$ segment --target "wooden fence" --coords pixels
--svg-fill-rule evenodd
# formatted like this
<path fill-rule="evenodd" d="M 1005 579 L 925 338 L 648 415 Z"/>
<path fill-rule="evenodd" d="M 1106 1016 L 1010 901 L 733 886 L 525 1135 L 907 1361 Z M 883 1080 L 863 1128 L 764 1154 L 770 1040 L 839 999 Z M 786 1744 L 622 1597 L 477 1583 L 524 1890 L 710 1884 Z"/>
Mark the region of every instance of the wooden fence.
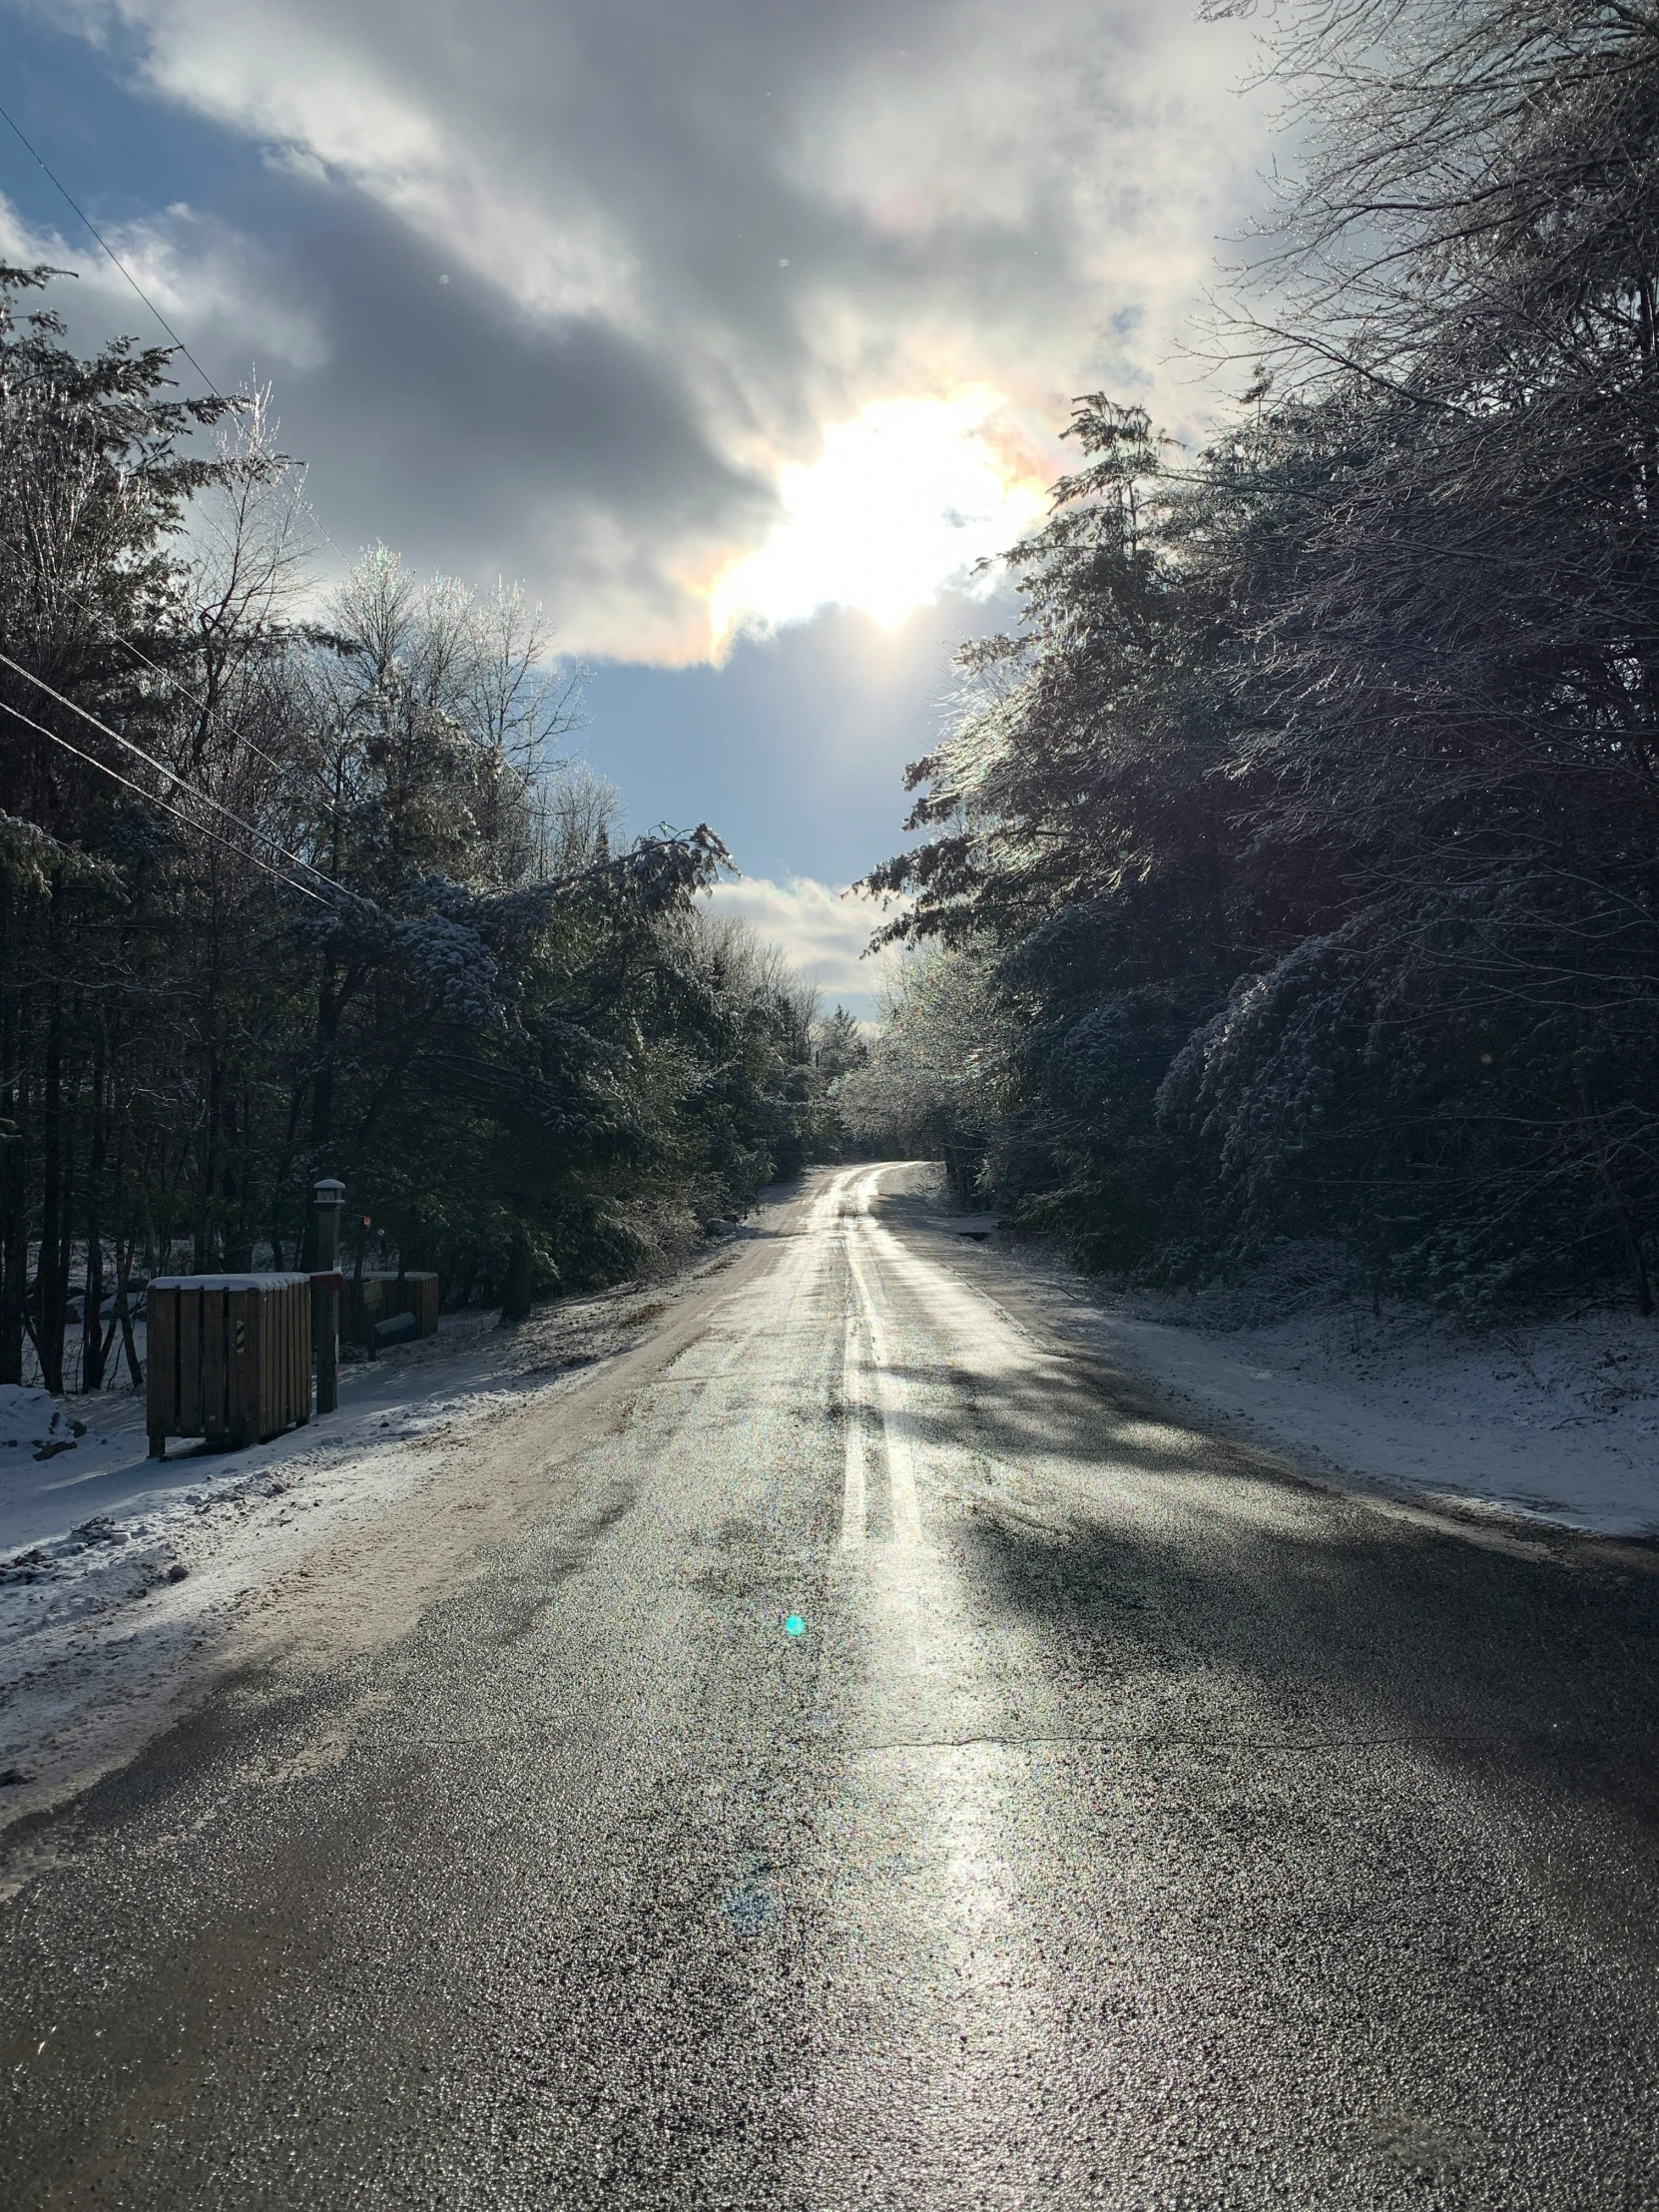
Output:
<path fill-rule="evenodd" d="M 438 1319 L 438 1278 L 435 1272 L 410 1270 L 400 1277 L 392 1270 L 365 1270 L 360 1280 L 348 1272 L 343 1275 L 341 1291 L 341 1337 L 347 1343 L 370 1344 L 376 1324 L 406 1312 L 416 1317 L 418 1337 L 436 1334 Z"/>
<path fill-rule="evenodd" d="M 167 1436 L 201 1436 L 230 1448 L 268 1439 L 310 1418 L 312 1347 L 309 1277 L 302 1275 L 255 1274 L 154 1279 L 147 1288 L 147 1425 L 152 1456 L 164 1456 Z"/>

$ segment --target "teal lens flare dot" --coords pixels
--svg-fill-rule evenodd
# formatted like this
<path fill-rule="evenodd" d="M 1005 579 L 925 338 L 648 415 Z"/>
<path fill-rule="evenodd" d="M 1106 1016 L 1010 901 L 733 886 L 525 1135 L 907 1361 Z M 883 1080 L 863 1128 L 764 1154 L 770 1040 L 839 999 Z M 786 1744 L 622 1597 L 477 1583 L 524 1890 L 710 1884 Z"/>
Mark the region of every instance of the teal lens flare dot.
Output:
<path fill-rule="evenodd" d="M 786 1632 L 793 1637 L 800 1637 L 805 1633 L 806 1625 L 804 1618 L 798 1614 L 792 1613 L 786 1620 L 785 1624 Z"/>

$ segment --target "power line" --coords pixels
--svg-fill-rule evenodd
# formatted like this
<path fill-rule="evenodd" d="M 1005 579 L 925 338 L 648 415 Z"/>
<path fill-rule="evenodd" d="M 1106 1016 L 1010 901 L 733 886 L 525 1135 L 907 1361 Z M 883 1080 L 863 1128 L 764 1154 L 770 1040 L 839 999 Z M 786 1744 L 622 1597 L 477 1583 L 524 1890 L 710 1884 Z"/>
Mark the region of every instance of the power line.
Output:
<path fill-rule="evenodd" d="M 206 803 L 251 835 L 271 845 L 292 864 L 305 869 L 324 881 L 329 881 L 322 871 L 286 848 L 208 793 L 202 792 L 134 741 L 109 727 L 100 719 L 1 651 L 0 664 L 36 687 L 191 796 Z"/>
<path fill-rule="evenodd" d="M 7 109 L 0 104 L 0 116 L 133 290 L 151 312 L 177 348 L 192 365 L 210 394 L 224 406 L 232 405 L 135 276 L 42 156 Z M 148 658 L 135 643 L 89 608 L 66 586 L 65 591 L 105 629 L 106 635 L 127 648 L 143 664 L 176 684 L 177 688 L 206 714 L 210 715 L 235 738 L 279 774 L 285 773 L 282 767 L 229 720 Z M 197 792 L 170 770 L 114 731 L 110 730 L 72 702 L 53 692 L 55 698 L 119 743 L 198 798 L 205 799 L 255 836 L 265 836 L 208 795 Z M 267 841 L 296 865 L 305 868 L 345 896 L 358 898 L 358 894 L 347 891 L 344 886 L 334 884 L 318 868 L 266 837 Z M 344 564 L 347 558 L 309 506 L 305 509 L 324 540 Z M 338 809 L 338 797 L 328 789 L 327 780 L 315 771 L 311 771 L 325 795 L 331 809 Z M 50 692 L 50 688 L 15 664 L 7 662 L 21 675 Z"/>
<path fill-rule="evenodd" d="M 0 105 L 0 115 L 113 265 L 161 325 L 178 349 L 191 364 L 216 399 L 224 400 L 213 381 L 159 308 L 56 175 L 7 110 Z"/>
<path fill-rule="evenodd" d="M 224 401 L 224 395 L 139 282 L 45 161 L 4 106 L 0 104 L 0 119 L 3 119 L 142 301 L 147 306 L 181 353 L 189 360 L 214 398 Z M 65 586 L 64 591 L 104 626 L 107 635 L 130 650 L 142 662 L 159 674 L 168 674 L 147 658 L 133 641 L 107 623 Z M 262 759 L 280 772 L 280 765 L 200 699 L 194 701 Z M 325 540 L 342 560 L 346 558 L 313 513 L 312 518 Z M 177 687 L 191 697 L 186 686 Z"/>
<path fill-rule="evenodd" d="M 240 859 L 249 860 L 278 881 L 326 908 L 329 902 L 311 887 L 274 866 L 257 852 L 250 852 L 207 826 L 193 821 L 188 815 L 6 701 L 0 699 L 0 710 L 163 812 L 195 833 L 209 838 Z M 597 877 L 618 874 L 651 851 L 686 841 L 679 833 L 646 837 L 628 851 L 527 888 L 543 893 L 566 890 Z M 220 804 L 177 777 L 171 770 L 66 699 L 62 701 L 104 734 L 115 739 L 196 798 L 205 798 L 216 807 Z M 313 874 L 333 890 L 360 905 L 373 905 L 278 845 L 223 806 L 219 810 L 256 837 L 261 837 Z M 38 678 L 30 678 L 57 699 L 62 699 Z M 0 660 L 17 669 L 2 653 Z"/>
<path fill-rule="evenodd" d="M 208 793 L 201 792 L 171 768 L 1 651 L 0 664 L 30 683 L 192 797 L 207 804 L 253 837 L 269 845 L 291 864 L 305 870 L 339 894 L 359 904 L 370 903 L 331 879 L 322 871 L 250 823 Z"/>
<path fill-rule="evenodd" d="M 338 894 L 366 907 L 373 904 L 334 880 L 208 794 L 199 791 L 162 762 L 1 652 L 0 663 L 39 689 L 194 798 L 214 808 L 251 836 L 270 845 L 293 865 L 306 870 Z M 231 404 L 179 334 L 5 107 L 0 104 L 0 116 L 138 297 L 147 306 L 180 353 L 191 363 L 212 397 L 226 405 Z M 169 815 L 234 851 L 241 849 L 122 775 L 1 700 L 0 707 L 66 750 L 150 802 L 161 806 Z M 271 767 L 283 774 L 280 765 L 218 712 L 198 697 L 194 702 Z M 106 633 L 156 673 L 168 676 L 130 640 L 79 601 L 105 629 Z M 315 899 L 319 895 L 255 855 L 250 854 L 269 873 Z M 342 561 L 346 557 L 313 512 L 312 518 L 323 538 Z M 579 880 L 591 870 L 580 870 L 570 881 Z M 179 685 L 185 696 L 192 697 L 187 687 Z"/>
<path fill-rule="evenodd" d="M 136 794 L 148 804 L 157 807 L 197 834 L 205 835 L 244 861 L 251 860 L 274 878 L 325 907 L 329 902 L 305 884 L 274 867 L 257 853 L 251 853 L 204 825 L 192 822 L 183 812 L 122 774 L 7 702 L 0 700 L 0 709 L 86 764 Z"/>
<path fill-rule="evenodd" d="M 138 280 L 44 159 L 8 110 L 0 105 L 0 116 L 129 285 L 147 307 L 178 350 L 195 369 L 211 397 L 227 408 L 234 404 L 223 393 Z M 321 535 L 342 562 L 347 559 L 314 512 L 306 508 Z"/>
<path fill-rule="evenodd" d="M 108 639 L 126 649 L 138 662 L 168 683 L 235 740 L 246 747 L 279 775 L 286 775 L 287 769 L 260 746 L 220 710 L 147 655 L 130 636 L 119 630 L 69 586 L 60 581 L 58 588 L 98 625 Z M 331 810 L 339 811 L 339 800 L 320 771 L 310 767 L 307 772 L 321 789 Z"/>
<path fill-rule="evenodd" d="M 374 903 L 333 880 L 315 865 L 292 852 L 207 793 L 201 792 L 161 761 L 1 652 L 0 663 L 41 690 L 196 800 L 207 803 L 252 837 L 267 844 L 336 893 L 369 908 Z M 227 406 L 232 404 L 6 108 L 0 104 L 0 116 L 138 297 L 145 304 L 181 354 L 190 362 L 212 397 Z M 79 759 L 162 810 L 183 825 L 265 869 L 268 874 L 325 905 L 317 893 L 254 853 L 249 853 L 149 791 L 2 700 L 0 708 Z M 148 658 L 136 644 L 69 592 L 114 641 L 126 647 L 140 662 L 168 680 L 240 742 L 280 774 L 283 768 L 219 712 Z M 324 540 L 343 562 L 346 557 L 313 511 L 311 517 Z M 619 864 L 613 861 L 563 879 L 570 884 Z M 316 778 L 326 791 L 326 779 Z M 338 803 L 329 793 L 330 806 Z"/>

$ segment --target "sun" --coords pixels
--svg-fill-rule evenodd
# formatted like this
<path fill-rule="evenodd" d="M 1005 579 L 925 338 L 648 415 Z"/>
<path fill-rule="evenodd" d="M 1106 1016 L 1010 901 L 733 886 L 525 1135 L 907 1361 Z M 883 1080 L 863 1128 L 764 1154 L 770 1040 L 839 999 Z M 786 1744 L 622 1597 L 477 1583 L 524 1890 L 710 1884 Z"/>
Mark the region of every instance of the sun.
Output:
<path fill-rule="evenodd" d="M 710 607 L 717 647 L 745 629 L 769 630 L 808 618 L 827 605 L 861 610 L 883 628 L 894 629 L 944 587 L 964 580 L 981 559 L 1002 553 L 1046 511 L 1046 492 L 1029 462 L 988 433 L 1005 404 L 997 392 L 977 387 L 948 397 L 907 397 L 878 401 L 825 433 L 822 457 L 812 465 L 786 464 L 779 480 L 785 515 L 764 546 L 726 566 L 711 588 Z"/>

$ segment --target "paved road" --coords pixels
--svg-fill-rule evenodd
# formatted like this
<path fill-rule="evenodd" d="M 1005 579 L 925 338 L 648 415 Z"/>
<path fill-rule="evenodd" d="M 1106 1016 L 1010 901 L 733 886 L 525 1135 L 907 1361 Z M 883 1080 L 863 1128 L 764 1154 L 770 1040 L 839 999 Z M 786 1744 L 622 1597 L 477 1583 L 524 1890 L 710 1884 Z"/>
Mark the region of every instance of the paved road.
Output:
<path fill-rule="evenodd" d="M 5 2204 L 159 2207 L 1651 2207 L 1659 2204 L 1655 1592 L 1639 1563 L 1585 1543 L 1550 1557 L 1369 1510 L 1175 1423 L 1132 1384 L 1042 1334 L 983 1255 L 929 1226 L 924 1172 L 892 1167 L 825 1176 L 701 1308 L 520 1440 L 546 1460 L 546 1510 L 390 1648 L 343 1666 L 257 1671 L 27 1841 L 58 1860 L 0 1914 Z"/>

